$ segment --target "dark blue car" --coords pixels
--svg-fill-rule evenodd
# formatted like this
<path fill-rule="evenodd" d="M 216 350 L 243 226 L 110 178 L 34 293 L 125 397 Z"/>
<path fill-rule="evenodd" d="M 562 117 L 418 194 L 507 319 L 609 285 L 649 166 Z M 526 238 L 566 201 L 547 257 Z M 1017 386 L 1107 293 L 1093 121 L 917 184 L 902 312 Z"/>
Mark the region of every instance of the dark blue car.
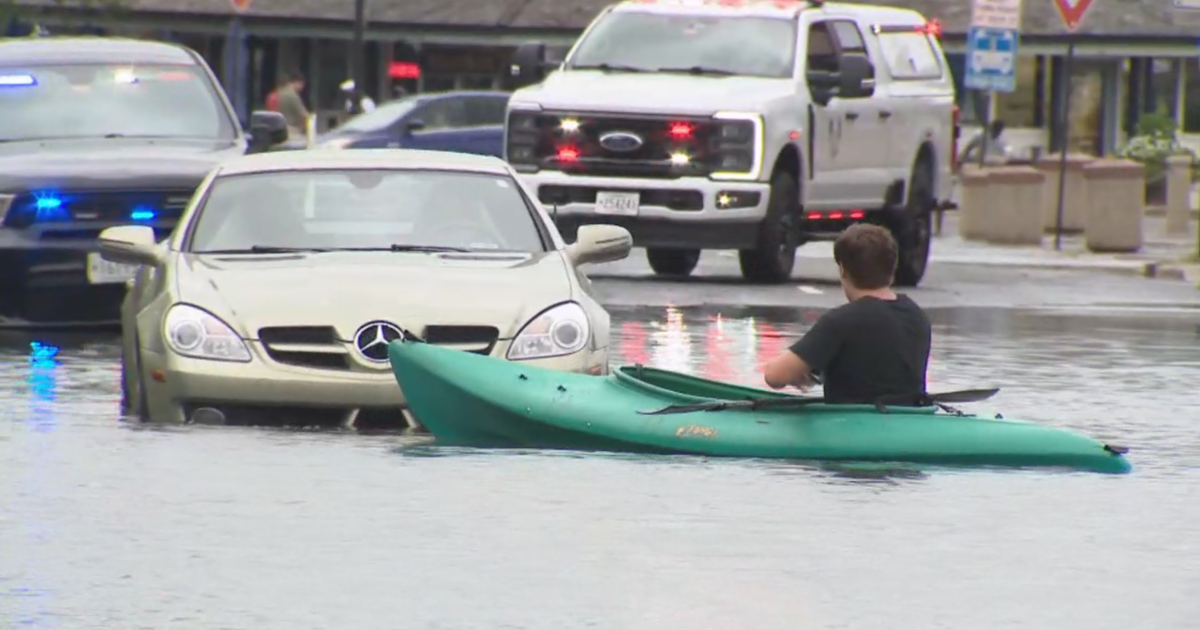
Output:
<path fill-rule="evenodd" d="M 403 148 L 450 151 L 503 157 L 503 130 L 509 93 L 498 91 L 454 91 L 450 92 L 420 94 L 384 103 L 372 111 L 353 117 L 337 128 L 318 137 L 316 143 L 317 147 L 350 149 L 357 148 Z"/>

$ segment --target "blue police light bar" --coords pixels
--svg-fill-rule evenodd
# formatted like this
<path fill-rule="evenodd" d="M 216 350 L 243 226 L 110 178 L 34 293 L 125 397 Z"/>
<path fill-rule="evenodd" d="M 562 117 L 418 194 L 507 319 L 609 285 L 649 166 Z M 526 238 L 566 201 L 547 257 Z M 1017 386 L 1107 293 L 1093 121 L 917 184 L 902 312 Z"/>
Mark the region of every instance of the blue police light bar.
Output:
<path fill-rule="evenodd" d="M 156 218 L 157 214 L 154 210 L 146 207 L 137 207 L 131 212 L 130 216 L 131 220 L 138 221 L 151 221 Z"/>
<path fill-rule="evenodd" d="M 14 87 L 33 86 L 37 85 L 36 79 L 30 75 L 0 75 L 0 87 Z"/>

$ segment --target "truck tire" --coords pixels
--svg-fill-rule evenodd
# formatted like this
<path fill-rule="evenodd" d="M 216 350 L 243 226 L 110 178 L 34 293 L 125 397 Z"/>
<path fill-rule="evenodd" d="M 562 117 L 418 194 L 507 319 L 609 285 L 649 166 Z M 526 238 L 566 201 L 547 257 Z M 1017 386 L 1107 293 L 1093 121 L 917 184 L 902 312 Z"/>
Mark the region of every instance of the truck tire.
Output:
<path fill-rule="evenodd" d="M 898 245 L 898 262 L 894 284 L 901 287 L 916 287 L 922 279 L 926 271 L 929 256 L 932 230 L 931 226 L 933 202 L 933 175 L 928 160 L 920 159 L 914 168 L 906 206 L 895 215 L 891 228 Z"/>
<path fill-rule="evenodd" d="M 646 252 L 649 264 L 654 272 L 659 275 L 670 276 L 680 276 L 685 277 L 691 274 L 698 263 L 701 253 L 700 249 L 680 249 L 648 248 Z"/>
<path fill-rule="evenodd" d="M 779 169 L 772 176 L 766 216 L 761 224 L 755 249 L 749 250 L 739 250 L 739 261 L 743 277 L 750 282 L 775 284 L 789 281 L 795 264 L 796 249 L 799 245 L 796 217 L 798 206 L 798 185 L 794 175 Z"/>

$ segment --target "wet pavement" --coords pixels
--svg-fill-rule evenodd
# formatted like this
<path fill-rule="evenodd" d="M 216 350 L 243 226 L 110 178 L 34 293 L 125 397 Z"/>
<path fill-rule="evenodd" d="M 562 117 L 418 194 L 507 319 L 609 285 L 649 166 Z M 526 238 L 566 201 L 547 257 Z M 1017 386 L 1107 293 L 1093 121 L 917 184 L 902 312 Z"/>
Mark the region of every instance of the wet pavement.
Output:
<path fill-rule="evenodd" d="M 249 630 L 570 628 L 820 630 L 1051 628 L 1062 630 L 1193 628 L 1200 613 L 1200 500 L 1200 403 L 1193 397 L 1200 374 L 1200 319 L 1189 309 L 1136 311 L 1050 307 L 1084 289 L 1076 278 L 1041 282 L 1043 309 L 994 308 L 986 290 L 969 308 L 947 308 L 963 278 L 934 275 L 919 295 L 936 324 L 930 391 L 999 385 L 999 396 L 967 408 L 1070 428 L 1129 447 L 1134 473 L 1122 476 L 1043 471 L 857 472 L 789 463 L 661 457 L 448 451 L 419 445 L 404 437 L 212 427 L 145 428 L 118 421 L 119 347 L 113 336 L 8 336 L 0 344 L 0 628 L 83 630 L 245 629 Z M 741 295 L 780 307 L 663 307 L 680 286 L 627 279 L 596 282 L 602 293 L 658 295 L 649 307 L 612 306 L 616 363 L 640 362 L 758 386 L 757 366 L 800 335 L 825 307 L 841 300 L 834 286 L 738 289 L 710 280 L 691 290 Z M 1110 285 L 1089 303 L 1138 301 Z M 989 280 L 994 292 L 1021 293 L 1003 280 Z M 1176 299 L 1160 290 L 1149 296 L 1165 304 Z"/>

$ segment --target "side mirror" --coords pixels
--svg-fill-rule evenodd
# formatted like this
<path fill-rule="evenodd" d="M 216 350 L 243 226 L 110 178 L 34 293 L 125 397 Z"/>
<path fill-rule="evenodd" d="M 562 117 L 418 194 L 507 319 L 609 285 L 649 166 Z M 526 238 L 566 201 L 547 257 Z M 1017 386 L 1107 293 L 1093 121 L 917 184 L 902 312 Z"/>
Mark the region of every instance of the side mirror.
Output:
<path fill-rule="evenodd" d="M 873 95 L 875 85 L 873 67 L 870 61 L 864 57 L 853 55 L 848 55 L 841 58 L 839 68 L 838 96 L 842 98 L 861 98 Z"/>
<path fill-rule="evenodd" d="M 415 118 L 406 121 L 404 124 L 404 134 L 410 134 L 414 132 L 423 130 L 425 128 L 425 124 L 421 118 Z"/>
<path fill-rule="evenodd" d="M 249 127 L 252 147 L 256 152 L 265 150 L 274 145 L 280 144 L 287 141 L 289 137 L 289 133 L 286 119 L 281 113 L 267 110 L 252 111 Z"/>
<path fill-rule="evenodd" d="M 156 241 L 154 230 L 148 226 L 118 226 L 105 229 L 99 234 L 99 247 L 101 258 L 107 261 L 120 264 L 157 266 L 162 260 Z"/>
<path fill-rule="evenodd" d="M 618 226 L 599 224 L 579 226 L 576 241 L 565 249 L 573 263 L 577 265 L 620 261 L 628 256 L 632 248 L 632 236 L 628 230 Z"/>
<path fill-rule="evenodd" d="M 515 87 L 519 88 L 538 83 L 544 80 L 546 67 L 545 54 L 545 44 L 538 42 L 521 44 L 516 50 L 511 61 L 510 73 L 514 79 Z"/>

